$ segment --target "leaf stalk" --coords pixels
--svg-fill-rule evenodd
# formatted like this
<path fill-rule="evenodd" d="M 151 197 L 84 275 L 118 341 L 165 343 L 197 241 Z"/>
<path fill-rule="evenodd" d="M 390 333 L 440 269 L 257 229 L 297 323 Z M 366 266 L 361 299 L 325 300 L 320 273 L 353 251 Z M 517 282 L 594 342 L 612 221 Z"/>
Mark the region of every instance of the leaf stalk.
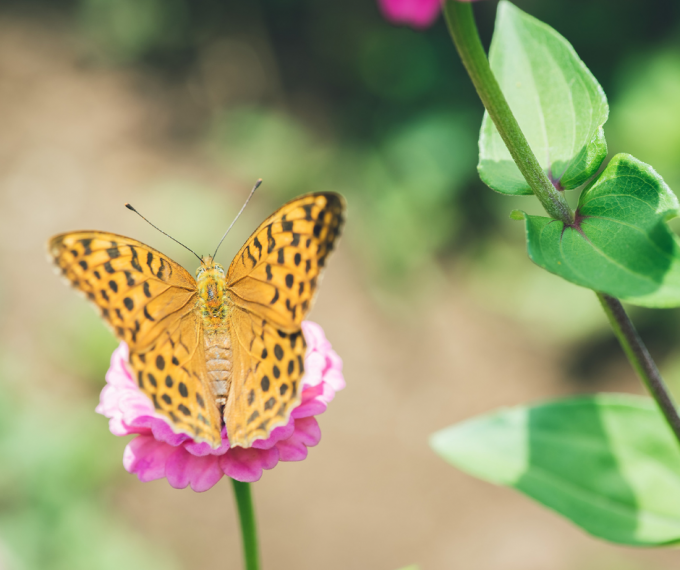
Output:
<path fill-rule="evenodd" d="M 480 98 L 523 176 L 550 216 L 569 226 L 574 224 L 574 214 L 567 202 L 565 196 L 552 183 L 538 162 L 508 104 L 492 71 L 477 30 L 471 4 L 454 0 L 446 0 L 443 9 L 448 28 L 463 63 L 473 83 Z"/>
<path fill-rule="evenodd" d="M 655 363 L 619 300 L 604 293 L 597 293 L 598 298 L 608 318 L 612 328 L 631 364 L 657 403 L 668 424 L 680 443 L 680 417 L 671 395 Z"/>

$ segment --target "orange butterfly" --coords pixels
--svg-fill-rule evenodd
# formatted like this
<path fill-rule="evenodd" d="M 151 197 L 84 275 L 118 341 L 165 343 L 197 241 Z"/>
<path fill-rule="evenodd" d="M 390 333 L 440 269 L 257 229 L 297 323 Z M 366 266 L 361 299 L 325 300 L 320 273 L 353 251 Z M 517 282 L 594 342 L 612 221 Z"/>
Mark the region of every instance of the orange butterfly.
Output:
<path fill-rule="evenodd" d="M 49 252 L 62 274 L 95 304 L 118 338 L 126 342 L 130 350 L 129 363 L 141 389 L 152 401 L 157 412 L 167 418 L 174 430 L 219 447 L 223 420 L 232 446 L 250 447 L 256 439 L 266 439 L 274 428 L 287 424 L 292 410 L 300 401 L 300 385 L 306 346 L 300 324 L 312 306 L 322 270 L 339 236 L 345 207 L 344 199 L 336 193 L 315 193 L 295 198 L 276 211 L 259 226 L 236 255 L 227 272 L 210 256 L 203 257 L 195 279 L 182 267 L 158 251 L 138 241 L 115 234 L 96 231 L 76 231 L 53 236 L 48 245 Z"/>

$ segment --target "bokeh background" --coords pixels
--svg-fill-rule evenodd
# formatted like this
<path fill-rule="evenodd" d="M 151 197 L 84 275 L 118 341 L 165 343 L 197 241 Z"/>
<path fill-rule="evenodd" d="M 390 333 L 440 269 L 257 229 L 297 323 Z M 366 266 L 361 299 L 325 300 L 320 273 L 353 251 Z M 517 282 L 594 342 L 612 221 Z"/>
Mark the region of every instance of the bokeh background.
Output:
<path fill-rule="evenodd" d="M 166 481 L 142 484 L 121 468 L 124 440 L 109 434 L 106 419 L 93 413 L 115 341 L 86 302 L 62 285 L 45 261 L 44 244 L 51 234 L 72 229 L 100 229 L 131 235 L 169 254 L 193 272 L 196 259 L 123 208 L 127 200 L 159 226 L 201 253 L 212 249 L 259 176 L 266 181 L 219 254 L 225 265 L 257 223 L 285 200 L 312 190 L 342 191 L 350 204 L 345 236 L 329 268 L 313 315 L 344 360 L 347 385 L 320 420 L 324 438 L 303 463 L 281 464 L 254 485 L 265 569 L 392 569 L 418 562 L 423 570 L 657 570 L 678 568 L 678 551 L 624 549 L 597 541 L 515 492 L 480 482 L 448 466 L 429 450 L 426 437 L 437 429 L 495 408 L 570 394 L 606 390 L 642 392 L 610 332 L 592 293 L 563 282 L 532 265 L 524 252 L 522 225 L 507 218 L 513 207 L 540 212 L 533 198 L 505 198 L 482 186 L 476 174 L 476 138 L 483 112 L 440 21 L 425 33 L 386 24 L 373 0 L 43 0 L 0 1 L 0 268 L 0 570 L 241 569 L 240 539 L 230 486 L 225 479 L 206 494 L 171 489 Z M 568 38 L 607 91 L 613 112 L 605 128 L 611 153 L 626 151 L 653 165 L 674 188 L 680 188 L 680 4 L 674 0 L 517 0 L 518 5 L 556 28 Z M 672 386 L 680 388 L 680 312 L 633 310 L 634 318 Z M 490 40 L 496 1 L 475 6 L 484 40 Z"/>

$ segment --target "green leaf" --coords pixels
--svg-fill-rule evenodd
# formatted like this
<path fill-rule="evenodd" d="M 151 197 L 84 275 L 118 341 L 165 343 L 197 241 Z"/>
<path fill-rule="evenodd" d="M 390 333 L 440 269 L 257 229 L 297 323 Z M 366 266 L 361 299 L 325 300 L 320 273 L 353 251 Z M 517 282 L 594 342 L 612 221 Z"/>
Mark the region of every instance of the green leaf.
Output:
<path fill-rule="evenodd" d="M 576 213 L 578 226 L 568 228 L 561 222 L 544 217 L 525 215 L 529 257 L 538 265 L 578 285 L 606 293 L 634 304 L 649 307 L 669 307 L 680 306 L 680 247 L 677 238 L 665 222 L 678 215 L 680 206 L 676 197 L 653 168 L 628 155 L 616 155 L 596 181 L 582 193 Z"/>
<path fill-rule="evenodd" d="M 608 117 L 608 104 L 603 90 L 567 40 L 549 26 L 530 16 L 506 1 L 499 4 L 495 30 L 489 56 L 491 67 L 510 106 L 535 155 L 546 173 L 564 189 L 577 188 L 597 171 L 608 153 L 602 127 Z M 482 180 L 494 190 L 505 194 L 528 195 L 532 192 L 516 165 L 489 116 L 485 112 L 480 135 L 480 160 L 478 168 Z"/>
<path fill-rule="evenodd" d="M 489 482 L 511 486 L 566 517 L 593 535 L 617 543 L 640 546 L 666 545 L 680 542 L 680 447 L 651 399 L 626 395 L 603 394 L 503 410 L 450 427 L 433 434 L 430 441 L 432 448 L 448 462 L 469 473 Z"/>

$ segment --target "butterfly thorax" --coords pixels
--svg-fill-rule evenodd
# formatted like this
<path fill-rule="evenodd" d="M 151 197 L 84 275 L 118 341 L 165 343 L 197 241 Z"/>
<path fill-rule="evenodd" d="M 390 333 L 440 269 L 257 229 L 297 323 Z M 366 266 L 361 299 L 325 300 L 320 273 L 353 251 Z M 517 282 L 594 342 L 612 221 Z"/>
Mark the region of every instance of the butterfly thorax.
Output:
<path fill-rule="evenodd" d="M 211 257 L 207 256 L 203 258 L 203 264 L 197 271 L 197 285 L 199 294 L 201 314 L 206 328 L 221 328 L 225 327 L 225 321 L 227 313 L 225 272 L 221 265 L 213 262 Z"/>
<path fill-rule="evenodd" d="M 231 379 L 232 363 L 232 355 L 231 342 L 227 330 L 226 319 L 228 310 L 225 273 L 221 265 L 213 262 L 212 257 L 203 257 L 203 263 L 196 272 L 199 297 L 199 309 L 201 313 L 203 324 L 205 357 L 208 374 L 211 381 L 213 394 L 217 397 L 218 404 L 225 405 Z"/>

